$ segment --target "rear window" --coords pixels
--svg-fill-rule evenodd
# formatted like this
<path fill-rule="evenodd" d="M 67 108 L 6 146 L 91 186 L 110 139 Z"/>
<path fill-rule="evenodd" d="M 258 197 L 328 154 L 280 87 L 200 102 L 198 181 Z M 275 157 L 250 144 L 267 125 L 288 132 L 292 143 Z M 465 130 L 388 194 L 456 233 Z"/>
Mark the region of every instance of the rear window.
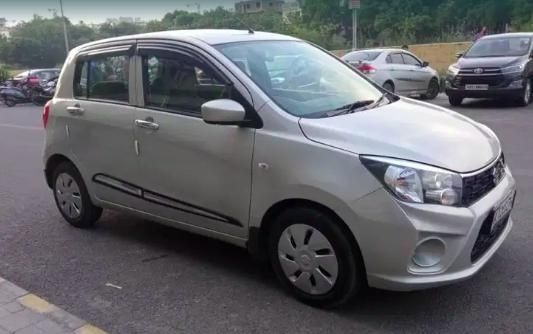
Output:
<path fill-rule="evenodd" d="M 78 62 L 76 66 L 76 73 L 74 81 L 74 94 L 76 98 L 87 99 L 106 100 L 110 101 L 125 102 L 129 101 L 128 85 L 129 69 L 129 57 L 125 55 L 114 55 L 82 60 Z"/>
<path fill-rule="evenodd" d="M 380 56 L 382 52 L 372 51 L 361 51 L 359 52 L 355 52 L 348 54 L 343 57 L 343 60 L 348 61 L 372 61 L 376 59 Z"/>

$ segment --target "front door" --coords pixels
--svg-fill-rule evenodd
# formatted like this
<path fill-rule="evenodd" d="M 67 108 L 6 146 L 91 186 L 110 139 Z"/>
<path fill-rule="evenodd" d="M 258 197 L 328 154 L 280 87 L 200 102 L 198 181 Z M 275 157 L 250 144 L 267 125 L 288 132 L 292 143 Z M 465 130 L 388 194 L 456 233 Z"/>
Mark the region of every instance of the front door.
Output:
<path fill-rule="evenodd" d="M 403 53 L 402 55 L 405 63 L 409 68 L 410 73 L 409 77 L 411 81 L 413 90 L 419 93 L 424 93 L 427 91 L 430 79 L 431 79 L 431 74 L 428 68 L 422 66 L 422 62 L 412 55 L 407 53 Z"/>
<path fill-rule="evenodd" d="M 222 84 L 222 80 L 210 65 L 184 52 L 160 51 L 140 48 L 137 60 L 142 73 L 144 106 L 137 108 L 134 133 L 139 145 L 139 159 L 142 176 L 137 182 L 151 213 L 179 222 L 239 237 L 246 237 L 251 193 L 251 168 L 255 129 L 205 124 L 201 117 L 201 104 L 211 100 L 229 97 L 231 86 Z"/>

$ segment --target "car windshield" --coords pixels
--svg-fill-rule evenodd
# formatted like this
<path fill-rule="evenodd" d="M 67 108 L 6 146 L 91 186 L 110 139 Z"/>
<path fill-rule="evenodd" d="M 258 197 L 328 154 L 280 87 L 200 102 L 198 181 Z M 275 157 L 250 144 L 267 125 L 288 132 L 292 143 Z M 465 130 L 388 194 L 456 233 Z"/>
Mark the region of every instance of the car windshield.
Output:
<path fill-rule="evenodd" d="M 305 42 L 299 41 L 254 41 L 223 44 L 216 47 L 234 63 L 260 87 L 277 104 L 290 114 L 301 117 L 313 118 L 337 115 L 341 109 L 359 105 L 359 101 L 379 101 L 384 93 L 337 58 Z"/>
<path fill-rule="evenodd" d="M 371 51 L 362 51 L 358 52 L 355 52 L 348 54 L 343 57 L 343 60 L 348 61 L 356 62 L 357 61 L 372 61 L 376 59 L 383 52 Z"/>
<path fill-rule="evenodd" d="M 529 52 L 531 44 L 531 37 L 506 37 L 496 38 L 492 37 L 490 38 L 480 39 L 472 46 L 464 56 L 465 58 L 486 57 L 497 57 L 524 56 Z"/>

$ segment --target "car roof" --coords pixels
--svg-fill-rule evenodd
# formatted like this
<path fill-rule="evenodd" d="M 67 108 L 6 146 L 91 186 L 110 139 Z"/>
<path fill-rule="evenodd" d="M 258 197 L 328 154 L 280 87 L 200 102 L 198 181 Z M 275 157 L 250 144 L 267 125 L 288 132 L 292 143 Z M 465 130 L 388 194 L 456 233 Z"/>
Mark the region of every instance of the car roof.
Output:
<path fill-rule="evenodd" d="M 508 33 L 500 34 L 488 35 L 481 38 L 483 39 L 501 38 L 503 37 L 533 37 L 533 33 L 523 32 L 519 32 L 517 33 Z"/>
<path fill-rule="evenodd" d="M 257 41 L 274 40 L 278 41 L 283 40 L 299 40 L 296 38 L 279 34 L 258 31 L 251 32 L 247 30 L 217 29 L 196 29 L 192 30 L 177 30 L 165 31 L 124 36 L 106 39 L 88 43 L 81 46 L 82 49 L 89 46 L 124 40 L 139 39 L 169 39 L 179 41 L 201 41 L 210 45 L 214 45 L 237 42 Z"/>
<path fill-rule="evenodd" d="M 388 53 L 393 52 L 405 52 L 412 53 L 408 50 L 393 48 L 375 48 L 373 49 L 365 49 L 353 51 L 346 54 L 346 55 L 350 54 L 368 52 L 384 52 Z"/>

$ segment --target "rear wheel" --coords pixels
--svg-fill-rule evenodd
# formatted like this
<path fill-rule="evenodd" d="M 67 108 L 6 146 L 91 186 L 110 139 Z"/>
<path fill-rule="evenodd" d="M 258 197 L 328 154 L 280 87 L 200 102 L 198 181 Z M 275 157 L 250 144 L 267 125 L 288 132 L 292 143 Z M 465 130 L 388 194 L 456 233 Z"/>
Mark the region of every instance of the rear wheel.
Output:
<path fill-rule="evenodd" d="M 390 82 L 386 82 L 383 84 L 383 88 L 388 91 L 392 93 L 394 93 L 395 89 L 394 85 Z"/>
<path fill-rule="evenodd" d="M 454 96 L 449 96 L 448 98 L 451 106 L 460 106 L 462 104 L 463 100 L 463 98 L 462 97 Z"/>
<path fill-rule="evenodd" d="M 92 227 L 101 215 L 102 209 L 93 205 L 82 178 L 77 169 L 70 162 L 64 162 L 57 166 L 53 175 L 53 189 L 55 201 L 58 208 L 64 219 L 72 225 L 79 228 L 87 228 Z"/>
<path fill-rule="evenodd" d="M 304 207 L 285 210 L 274 222 L 268 237 L 268 244 L 270 260 L 275 273 L 284 288 L 298 299 L 312 306 L 319 307 L 334 307 L 346 302 L 356 296 L 361 290 L 365 281 L 364 267 L 357 246 L 352 245 L 349 238 L 339 225 L 337 221 L 321 211 L 311 208 Z"/>
<path fill-rule="evenodd" d="M 422 97 L 424 99 L 431 100 L 435 99 L 438 95 L 440 91 L 440 86 L 438 80 L 435 78 L 434 78 L 430 80 L 426 94 L 423 94 Z"/>

